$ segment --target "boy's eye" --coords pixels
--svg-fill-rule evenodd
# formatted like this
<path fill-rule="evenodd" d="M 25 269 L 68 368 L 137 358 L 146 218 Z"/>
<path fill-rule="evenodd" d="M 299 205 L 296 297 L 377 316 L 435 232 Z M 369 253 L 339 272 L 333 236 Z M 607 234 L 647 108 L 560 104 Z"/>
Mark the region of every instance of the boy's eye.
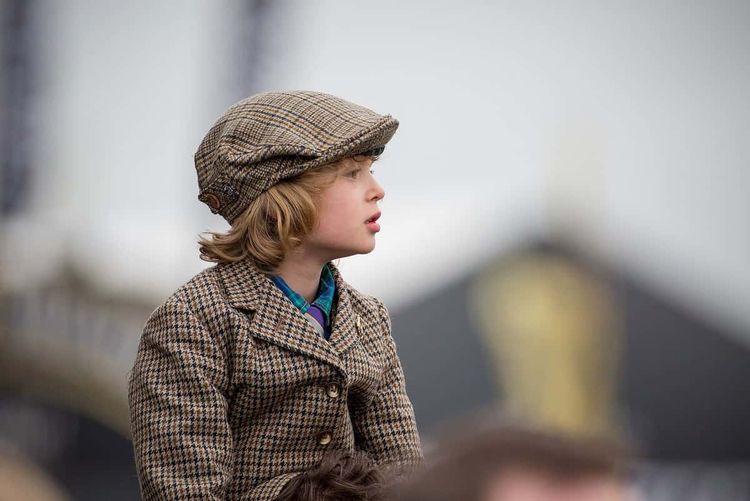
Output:
<path fill-rule="evenodd" d="M 361 169 L 354 169 L 356 170 L 349 171 L 346 175 L 349 177 L 356 178 L 360 173 Z M 373 169 L 372 168 L 369 172 L 373 175 L 375 174 L 375 170 Z"/>

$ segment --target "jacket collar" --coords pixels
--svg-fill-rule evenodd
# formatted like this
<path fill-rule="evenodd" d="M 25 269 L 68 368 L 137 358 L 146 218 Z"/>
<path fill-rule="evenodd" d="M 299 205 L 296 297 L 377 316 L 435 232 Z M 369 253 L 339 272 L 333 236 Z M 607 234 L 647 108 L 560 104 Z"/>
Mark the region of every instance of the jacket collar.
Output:
<path fill-rule="evenodd" d="M 291 350 L 308 355 L 331 364 L 344 371 L 341 356 L 352 344 L 356 339 L 355 324 L 358 328 L 357 317 L 352 308 L 351 287 L 345 282 L 336 266 L 330 263 L 336 286 L 336 299 L 332 310 L 331 327 L 331 335 L 328 341 L 321 337 L 301 312 L 291 302 L 266 274 L 261 271 L 248 258 L 237 262 L 217 264 L 216 268 L 223 282 L 229 304 L 236 309 L 254 311 L 251 329 L 252 335 Z"/>

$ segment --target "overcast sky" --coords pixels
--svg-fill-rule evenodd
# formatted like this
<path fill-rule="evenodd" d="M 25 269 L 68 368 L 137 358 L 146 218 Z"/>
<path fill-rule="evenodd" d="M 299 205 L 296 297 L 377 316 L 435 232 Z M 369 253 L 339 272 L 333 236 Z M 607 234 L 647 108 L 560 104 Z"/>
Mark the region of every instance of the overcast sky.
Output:
<path fill-rule="evenodd" d="M 344 260 L 348 281 L 366 292 L 380 296 L 394 309 L 474 267 L 480 261 L 535 235 L 561 227 L 655 289 L 750 338 L 750 222 L 749 175 L 750 139 L 750 5 L 746 2 L 396 2 L 274 1 L 263 26 L 252 25 L 240 2 L 193 2 L 167 3 L 68 2 L 38 9 L 39 88 L 35 126 L 39 140 L 33 159 L 40 169 L 33 214 L 15 225 L 18 241 L 6 243 L 28 249 L 51 234 L 55 240 L 18 257 L 14 284 L 28 284 L 41 267 L 32 263 L 66 256 L 88 272 L 101 287 L 143 294 L 159 301 L 203 266 L 194 243 L 197 232 L 226 227 L 198 201 L 192 155 L 202 136 L 219 115 L 239 97 L 238 74 L 252 90 L 311 89 L 332 93 L 397 117 L 402 124 L 375 171 L 386 190 L 378 246 L 374 254 Z"/>

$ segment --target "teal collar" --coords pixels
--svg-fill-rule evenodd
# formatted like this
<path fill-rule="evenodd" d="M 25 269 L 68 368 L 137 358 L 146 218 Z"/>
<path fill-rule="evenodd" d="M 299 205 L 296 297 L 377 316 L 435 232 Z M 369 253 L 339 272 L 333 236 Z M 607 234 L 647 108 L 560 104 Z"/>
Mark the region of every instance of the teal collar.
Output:
<path fill-rule="evenodd" d="M 335 292 L 335 282 L 334 277 L 329 265 L 327 263 L 322 270 L 319 286 L 316 297 L 312 304 L 321 309 L 325 316 L 327 326 L 330 322 L 330 318 Z M 311 305 L 306 299 L 291 289 L 281 276 L 275 275 L 271 275 L 271 279 L 279 288 L 303 314 L 307 313 Z"/>

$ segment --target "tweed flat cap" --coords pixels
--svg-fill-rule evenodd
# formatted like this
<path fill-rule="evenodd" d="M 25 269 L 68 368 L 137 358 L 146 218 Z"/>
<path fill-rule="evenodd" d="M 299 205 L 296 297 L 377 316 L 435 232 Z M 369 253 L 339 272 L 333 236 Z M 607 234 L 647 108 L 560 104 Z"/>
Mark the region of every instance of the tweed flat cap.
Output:
<path fill-rule="evenodd" d="M 350 156 L 382 147 L 391 139 L 398 126 L 398 121 L 389 115 L 380 115 L 369 109 L 328 94 L 308 91 L 258 93 L 233 105 L 222 115 L 205 136 L 195 154 L 195 159 L 199 188 L 199 199 L 208 205 L 212 212 L 223 216 L 230 224 L 263 192 L 278 182 L 307 170 Z"/>

